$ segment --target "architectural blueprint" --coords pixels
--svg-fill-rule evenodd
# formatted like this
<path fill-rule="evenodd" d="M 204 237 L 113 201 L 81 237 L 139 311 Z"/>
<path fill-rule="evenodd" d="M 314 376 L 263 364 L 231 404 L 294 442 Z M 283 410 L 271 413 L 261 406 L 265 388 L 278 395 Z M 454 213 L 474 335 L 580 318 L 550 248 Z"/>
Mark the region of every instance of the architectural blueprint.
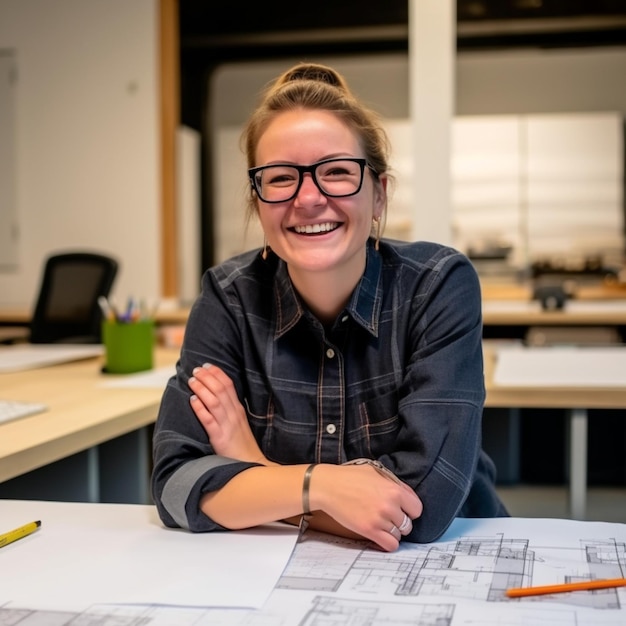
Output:
<path fill-rule="evenodd" d="M 33 611 L 7 603 L 0 607 L 0 624 L 72 626 L 170 626 L 201 626 L 217 624 L 227 626 L 402 626 L 410 624 L 422 626 L 617 626 L 626 624 L 626 588 L 576 592 L 511 600 L 505 596 L 506 588 L 597 579 L 626 577 L 626 524 L 507 518 L 483 520 L 456 520 L 440 540 L 429 544 L 403 543 L 395 553 L 383 553 L 369 544 L 307 531 L 296 546 L 289 562 L 267 602 L 261 609 L 202 607 L 189 608 L 153 605 L 94 605 L 79 613 L 60 613 Z"/>

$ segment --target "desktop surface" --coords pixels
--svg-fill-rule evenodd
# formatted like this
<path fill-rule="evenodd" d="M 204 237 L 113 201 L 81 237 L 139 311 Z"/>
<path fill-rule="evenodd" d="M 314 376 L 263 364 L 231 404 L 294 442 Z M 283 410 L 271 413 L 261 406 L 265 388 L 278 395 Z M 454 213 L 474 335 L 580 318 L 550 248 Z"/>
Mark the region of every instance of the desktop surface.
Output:
<path fill-rule="evenodd" d="M 516 599 L 506 597 L 509 588 L 622 577 L 626 545 L 626 524 L 548 519 L 457 519 L 437 542 L 426 544 L 403 543 L 398 551 L 389 554 L 373 548 L 368 542 L 344 539 L 308 530 L 298 542 L 298 529 L 281 524 L 234 532 L 194 534 L 162 527 L 152 506 L 95 504 L 0 500 L 0 516 L 7 529 L 41 519 L 41 529 L 0 550 L 3 571 L 12 572 L 0 589 L 0 623 L 17 623 L 24 613 L 37 622 L 68 626 L 75 623 L 143 623 L 152 625 L 223 624 L 234 626 L 257 624 L 437 624 L 443 626 L 474 624 L 617 626 L 626 622 L 626 587 L 565 593 Z"/>

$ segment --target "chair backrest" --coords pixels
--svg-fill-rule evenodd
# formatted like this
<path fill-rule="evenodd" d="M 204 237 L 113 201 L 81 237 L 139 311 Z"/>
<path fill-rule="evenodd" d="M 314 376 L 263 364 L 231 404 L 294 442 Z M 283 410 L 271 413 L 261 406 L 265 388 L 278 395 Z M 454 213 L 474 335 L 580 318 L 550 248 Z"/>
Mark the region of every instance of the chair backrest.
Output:
<path fill-rule="evenodd" d="M 31 324 L 30 342 L 35 343 L 56 343 L 60 342 L 83 343 L 99 343 L 101 339 L 101 329 L 102 315 L 98 300 L 100 296 L 108 297 L 118 270 L 117 260 L 107 256 L 88 252 L 69 252 L 52 255 L 46 260 L 40 289 Z"/>

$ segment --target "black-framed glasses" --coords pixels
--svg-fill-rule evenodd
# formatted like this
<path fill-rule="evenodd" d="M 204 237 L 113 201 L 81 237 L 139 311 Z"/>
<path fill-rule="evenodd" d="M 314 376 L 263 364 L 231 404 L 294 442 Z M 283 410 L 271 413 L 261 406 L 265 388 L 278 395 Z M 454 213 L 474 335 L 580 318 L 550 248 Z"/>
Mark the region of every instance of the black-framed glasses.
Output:
<path fill-rule="evenodd" d="M 305 173 L 310 173 L 315 184 L 322 193 L 329 197 L 345 197 L 357 194 L 361 189 L 365 167 L 369 168 L 376 174 L 375 170 L 370 166 L 364 158 L 343 157 L 323 160 L 310 165 L 276 164 L 262 166 L 249 169 L 248 172 L 252 186 L 260 200 L 266 203 L 279 203 L 289 201 L 297 195 L 302 185 Z"/>

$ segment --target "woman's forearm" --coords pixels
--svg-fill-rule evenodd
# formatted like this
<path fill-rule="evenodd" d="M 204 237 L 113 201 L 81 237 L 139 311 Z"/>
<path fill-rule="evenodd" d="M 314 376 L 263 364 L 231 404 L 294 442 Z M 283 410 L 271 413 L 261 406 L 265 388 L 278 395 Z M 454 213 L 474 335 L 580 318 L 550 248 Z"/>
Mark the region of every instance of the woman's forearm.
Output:
<path fill-rule="evenodd" d="M 238 474 L 219 490 L 206 494 L 201 501 L 201 509 L 209 517 L 224 527 L 235 530 L 252 527 L 257 525 L 299 516 L 303 513 L 302 498 L 303 476 L 308 465 L 296 465 L 286 466 L 272 465 L 268 466 L 250 468 Z"/>
<path fill-rule="evenodd" d="M 367 464 L 340 465 L 317 464 L 305 482 L 306 469 L 311 465 L 298 465 L 253 467 L 240 472 L 221 488 L 204 496 L 201 502 L 201 510 L 215 522 L 228 529 L 241 529 L 281 520 L 297 523 L 305 510 L 313 511 L 310 527 L 343 536 L 367 538 L 386 550 L 395 550 L 402 534 L 408 534 L 412 527 L 411 521 L 422 514 L 422 505 L 414 491 L 404 483 L 390 480 Z M 303 499 L 303 487 L 309 491 Z"/>

